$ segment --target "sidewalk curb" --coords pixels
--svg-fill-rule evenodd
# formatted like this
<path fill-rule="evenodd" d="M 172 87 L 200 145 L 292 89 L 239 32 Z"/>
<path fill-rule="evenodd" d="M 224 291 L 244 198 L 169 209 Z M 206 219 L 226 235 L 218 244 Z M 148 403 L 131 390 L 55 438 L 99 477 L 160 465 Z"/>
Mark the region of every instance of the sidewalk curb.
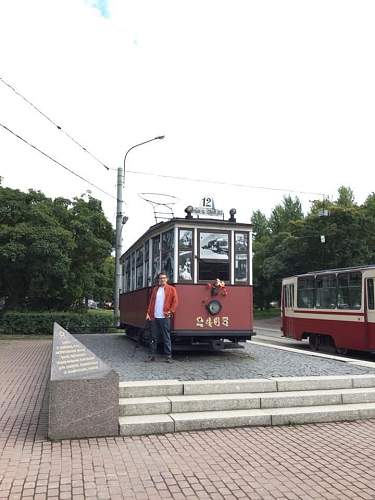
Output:
<path fill-rule="evenodd" d="M 338 361 L 348 363 L 355 366 L 366 367 L 375 369 L 375 362 L 366 361 L 362 361 L 354 358 L 346 358 L 329 354 L 316 352 L 311 352 L 299 349 L 294 348 L 275 345 L 268 343 L 260 342 L 256 340 L 252 340 L 249 344 L 253 343 L 261 346 L 274 348 L 287 351 L 305 355 L 319 357 Z"/>

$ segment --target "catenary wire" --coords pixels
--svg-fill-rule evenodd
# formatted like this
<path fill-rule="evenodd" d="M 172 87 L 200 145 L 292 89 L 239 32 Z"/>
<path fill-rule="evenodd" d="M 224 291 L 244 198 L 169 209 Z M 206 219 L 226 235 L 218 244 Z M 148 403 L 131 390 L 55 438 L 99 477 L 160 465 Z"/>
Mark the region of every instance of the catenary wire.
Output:
<path fill-rule="evenodd" d="M 327 195 L 325 193 L 302 191 L 294 189 L 288 189 L 272 187 L 250 185 L 244 184 L 234 183 L 230 183 L 223 181 L 212 180 L 206 179 L 192 178 L 188 177 L 167 175 L 141 171 L 137 171 L 127 170 L 127 173 L 165 178 L 188 181 L 191 182 L 203 182 L 211 184 L 216 184 L 220 185 L 237 187 L 250 189 L 254 189 L 275 191 L 288 192 L 297 194 L 316 195 L 325 197 Z"/>
<path fill-rule="evenodd" d="M 103 162 L 67 132 L 59 125 L 29 100 L 23 95 L 14 87 L 6 81 L 4 79 L 1 75 L 0 77 L 0 81 L 9 88 L 17 95 L 31 106 L 35 110 L 46 119 L 61 132 L 72 141 L 86 153 L 102 166 L 103 166 L 107 171 L 111 169 Z"/>
<path fill-rule="evenodd" d="M 60 166 L 75 176 L 79 178 L 104 194 L 108 196 L 117 201 L 117 198 L 102 189 L 90 181 L 83 177 L 49 155 L 38 148 L 6 126 L 0 122 L 0 126 L 7 131 L 32 148 L 37 151 L 41 154 L 49 159 L 56 164 Z"/>

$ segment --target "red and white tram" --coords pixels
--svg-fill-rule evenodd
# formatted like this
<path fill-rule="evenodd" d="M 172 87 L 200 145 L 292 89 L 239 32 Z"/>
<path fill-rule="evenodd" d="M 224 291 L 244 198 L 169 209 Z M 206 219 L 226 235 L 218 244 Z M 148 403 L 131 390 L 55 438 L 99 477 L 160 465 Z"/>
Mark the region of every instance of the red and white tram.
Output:
<path fill-rule="evenodd" d="M 148 333 L 145 329 L 145 315 L 152 287 L 160 270 L 167 273 L 170 283 L 177 289 L 179 305 L 171 325 L 171 335 L 174 348 L 210 348 L 217 349 L 238 347 L 240 342 L 244 342 L 253 335 L 252 254 L 252 224 L 237 223 L 232 209 L 230 219 L 192 218 L 192 207 L 186 207 L 186 218 L 175 218 L 154 225 L 133 244 L 121 258 L 123 272 L 122 289 L 120 296 L 120 325 L 126 329 L 127 335 L 147 341 Z M 222 281 L 220 288 L 215 287 L 213 281 L 218 278 Z"/>
<path fill-rule="evenodd" d="M 282 330 L 284 336 L 299 340 L 308 339 L 313 350 L 323 349 L 329 346 L 335 348 L 338 353 L 345 353 L 348 349 L 366 351 L 375 351 L 375 320 L 374 295 L 375 265 L 360 267 L 337 269 L 315 272 L 283 279 L 281 305 L 282 313 Z"/>

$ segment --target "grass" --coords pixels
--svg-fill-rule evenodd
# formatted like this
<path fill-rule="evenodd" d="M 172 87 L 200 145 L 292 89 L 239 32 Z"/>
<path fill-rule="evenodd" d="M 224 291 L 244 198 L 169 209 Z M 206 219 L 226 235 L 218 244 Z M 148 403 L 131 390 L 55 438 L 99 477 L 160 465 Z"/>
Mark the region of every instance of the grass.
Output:
<path fill-rule="evenodd" d="M 113 316 L 114 313 L 113 310 L 107 309 L 103 309 L 97 308 L 99 309 L 88 309 L 88 314 L 101 314 L 109 316 Z"/>
<path fill-rule="evenodd" d="M 52 340 L 53 337 L 51 333 L 51 335 L 33 335 L 23 334 L 25 335 L 17 334 L 0 334 L 0 341 L 8 340 L 6 341 L 15 340 Z"/>
<path fill-rule="evenodd" d="M 272 309 L 264 310 L 259 310 L 255 309 L 254 312 L 254 319 L 270 319 L 278 317 L 280 317 L 280 309 L 278 308 L 270 308 Z"/>

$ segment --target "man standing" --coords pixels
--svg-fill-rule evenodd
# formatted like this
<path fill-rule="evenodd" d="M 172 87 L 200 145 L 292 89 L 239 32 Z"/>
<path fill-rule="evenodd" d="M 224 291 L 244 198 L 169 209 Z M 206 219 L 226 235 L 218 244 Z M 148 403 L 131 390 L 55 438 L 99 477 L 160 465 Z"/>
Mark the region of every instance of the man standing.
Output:
<path fill-rule="evenodd" d="M 149 361 L 154 361 L 156 352 L 159 334 L 163 340 L 164 353 L 166 357 L 166 362 L 171 363 L 172 357 L 170 327 L 170 321 L 172 316 L 175 312 L 178 304 L 177 290 L 168 284 L 168 278 L 165 272 L 161 272 L 158 276 L 159 285 L 152 290 L 152 292 L 146 316 L 146 320 L 151 320 L 151 352 L 149 357 Z"/>

